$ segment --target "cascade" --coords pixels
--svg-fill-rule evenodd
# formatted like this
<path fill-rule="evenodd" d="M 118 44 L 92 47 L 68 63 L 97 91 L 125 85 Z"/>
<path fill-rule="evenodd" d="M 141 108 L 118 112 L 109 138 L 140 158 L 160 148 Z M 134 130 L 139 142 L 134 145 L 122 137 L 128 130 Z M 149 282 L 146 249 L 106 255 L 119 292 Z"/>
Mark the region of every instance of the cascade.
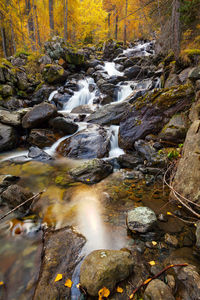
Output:
<path fill-rule="evenodd" d="M 110 130 L 111 135 L 110 144 L 110 148 L 109 157 L 117 157 L 123 154 L 124 154 L 124 152 L 120 147 L 119 149 L 118 140 L 119 126 L 115 125 L 111 125 L 109 130 Z"/>

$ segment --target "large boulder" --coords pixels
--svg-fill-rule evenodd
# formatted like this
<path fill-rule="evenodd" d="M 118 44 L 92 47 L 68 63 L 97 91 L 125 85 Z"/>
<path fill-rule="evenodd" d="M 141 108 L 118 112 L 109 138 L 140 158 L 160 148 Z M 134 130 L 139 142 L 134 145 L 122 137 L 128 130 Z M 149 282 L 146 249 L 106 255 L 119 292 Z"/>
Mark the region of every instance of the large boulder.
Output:
<path fill-rule="evenodd" d="M 130 79 L 135 79 L 135 78 L 137 79 L 144 78 L 148 73 L 146 69 L 143 69 L 139 66 L 135 65 L 135 66 L 130 67 L 126 69 L 125 68 L 124 75 Z"/>
<path fill-rule="evenodd" d="M 79 66 L 83 65 L 85 61 L 85 57 L 83 53 L 79 52 L 72 51 L 68 49 L 66 52 L 65 57 L 67 63 L 77 66 Z"/>
<path fill-rule="evenodd" d="M 125 102 L 121 102 L 121 103 L 112 104 L 108 104 L 100 108 L 95 112 L 88 116 L 85 121 L 91 123 L 95 123 L 103 126 L 104 125 L 119 125 L 119 124 L 123 119 L 127 113 L 127 112 L 131 110 L 131 106 L 129 103 Z"/>
<path fill-rule="evenodd" d="M 14 90 L 12 86 L 7 84 L 3 84 L 5 85 L 0 85 L 0 96 L 1 94 L 3 98 L 6 98 L 12 96 L 14 94 Z"/>
<path fill-rule="evenodd" d="M 143 164 L 144 160 L 145 159 L 143 159 L 136 154 L 138 153 L 133 153 L 135 154 L 124 154 L 119 156 L 117 160 L 120 166 L 120 167 L 124 168 L 128 168 L 131 169 L 137 167 L 139 164 Z"/>
<path fill-rule="evenodd" d="M 158 279 L 154 279 L 156 280 L 151 281 L 147 287 L 144 294 L 144 300 L 175 300 L 174 296 L 173 296 L 170 288 L 162 281 Z"/>
<path fill-rule="evenodd" d="M 57 111 L 55 106 L 51 104 L 47 103 L 42 103 L 33 107 L 31 111 L 30 111 L 24 116 L 22 120 L 22 124 L 23 128 L 35 128 L 42 125 L 45 126 L 48 120 L 55 115 L 56 115 L 56 111 Z"/>
<path fill-rule="evenodd" d="M 175 114 L 170 120 L 164 127 L 160 133 L 159 136 L 160 139 L 178 144 L 178 143 L 182 143 L 184 140 L 187 132 L 188 126 L 188 120 L 185 114 Z"/>
<path fill-rule="evenodd" d="M 36 90 L 31 99 L 29 102 L 29 106 L 31 103 L 31 105 L 38 104 L 44 101 L 47 101 L 50 95 L 50 94 L 56 89 L 52 86 L 43 85 L 42 87 L 37 90 Z"/>
<path fill-rule="evenodd" d="M 78 127 L 78 125 L 71 120 L 63 117 L 56 117 L 50 121 L 50 124 L 53 128 L 56 131 L 64 133 L 65 135 L 70 134 L 68 135 L 75 133 L 77 131 Z"/>
<path fill-rule="evenodd" d="M 0 122 L 5 124 L 13 126 L 17 126 L 21 125 L 21 122 L 22 116 L 20 112 L 12 112 L 4 110 L 0 110 Z"/>
<path fill-rule="evenodd" d="M 89 184 L 93 184 L 98 182 L 105 178 L 110 174 L 112 173 L 113 169 L 112 165 L 108 162 L 102 160 L 96 159 L 94 159 L 86 162 L 75 168 L 71 170 L 70 171 L 70 175 L 77 181 L 78 181 Z"/>
<path fill-rule="evenodd" d="M 108 155 L 110 143 L 110 137 L 106 129 L 103 128 L 98 125 L 94 125 L 92 124 L 85 129 L 78 132 L 74 135 L 73 136 L 62 141 L 57 150 L 61 155 L 73 158 L 83 159 L 98 158 L 102 158 Z"/>
<path fill-rule="evenodd" d="M 200 194 L 199 187 L 200 167 L 199 161 L 200 145 L 200 120 L 195 120 L 189 129 L 187 134 L 182 153 L 182 156 L 178 164 L 177 170 L 173 182 L 173 187 L 179 194 L 188 199 L 196 203 L 200 204 Z M 172 192 L 171 194 L 172 198 L 176 199 Z"/>
<path fill-rule="evenodd" d="M 55 36 L 50 40 L 44 43 L 45 52 L 50 58 L 54 60 L 59 60 L 62 56 L 64 59 L 65 51 L 65 46 L 64 39 L 57 36 Z"/>
<path fill-rule="evenodd" d="M 46 152 L 37 147 L 31 147 L 29 148 L 28 157 L 38 161 L 47 161 L 52 159 L 52 157 Z"/>
<path fill-rule="evenodd" d="M 85 243 L 85 238 L 70 227 L 66 227 L 59 230 L 49 230 L 45 231 L 44 238 L 44 244 L 41 268 L 40 272 L 40 276 L 37 284 L 33 298 L 34 300 L 45 299 L 51 300 L 58 299 L 71 299 L 71 289 L 66 287 L 64 284 L 67 279 L 72 279 L 72 276 L 76 267 L 80 262 L 81 258 L 80 253 Z M 56 277 L 58 274 L 62 274 L 63 279 L 57 282 L 54 282 Z"/>
<path fill-rule="evenodd" d="M 28 142 L 32 145 L 36 146 L 40 148 L 49 147 L 56 142 L 57 138 L 58 138 L 52 130 L 48 129 L 32 129 L 30 133 L 28 138 Z"/>
<path fill-rule="evenodd" d="M 155 215 L 154 211 L 147 207 L 138 207 L 134 209 L 129 211 L 128 210 L 127 219 L 127 225 L 128 229 L 134 232 L 145 233 L 148 231 L 150 231 L 156 223 L 157 219 L 156 215 Z"/>
<path fill-rule="evenodd" d="M 200 66 L 193 68 L 190 72 L 188 77 L 190 77 L 188 78 L 192 81 L 195 81 L 200 79 Z"/>
<path fill-rule="evenodd" d="M 169 89 L 156 89 L 147 93 L 146 96 L 136 99 L 130 109 L 126 113 L 123 117 L 123 119 L 120 124 L 119 137 L 119 144 L 121 148 L 126 149 L 133 149 L 134 142 L 139 139 L 143 139 L 149 134 L 157 134 L 174 114 L 178 113 L 178 112 L 187 110 L 192 105 L 192 101 L 194 97 L 194 90 L 192 85 L 186 85 L 176 86 Z"/>
<path fill-rule="evenodd" d="M 83 262 L 81 266 L 80 275 L 80 282 L 82 287 L 92 296 L 98 296 L 98 293 L 104 286 L 112 292 L 115 287 L 117 283 L 125 279 L 133 272 L 134 262 L 132 257 L 129 252 L 117 250 L 95 250 L 86 257 Z"/>
<path fill-rule="evenodd" d="M 19 141 L 19 137 L 17 132 L 14 128 L 10 126 L 4 125 L 0 123 L 0 152 L 10 150 L 17 147 Z"/>
<path fill-rule="evenodd" d="M 68 72 L 64 70 L 64 68 L 62 66 L 50 64 L 51 65 L 46 65 L 43 70 L 43 76 L 46 82 L 50 84 L 61 83 L 65 82 L 68 76 Z"/>

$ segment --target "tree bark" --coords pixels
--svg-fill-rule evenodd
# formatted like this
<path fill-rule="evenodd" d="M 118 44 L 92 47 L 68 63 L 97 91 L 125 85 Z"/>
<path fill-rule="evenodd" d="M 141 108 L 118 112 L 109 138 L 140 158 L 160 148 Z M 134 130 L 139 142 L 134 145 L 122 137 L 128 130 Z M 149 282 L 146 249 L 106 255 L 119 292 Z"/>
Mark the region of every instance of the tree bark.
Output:
<path fill-rule="evenodd" d="M 11 33 L 12 42 L 13 48 L 13 53 L 17 52 L 16 51 L 16 47 L 15 38 L 14 32 L 12 19 L 10 18 Z"/>
<path fill-rule="evenodd" d="M 116 14 L 115 21 L 115 38 L 117 41 L 118 37 L 118 14 Z"/>
<path fill-rule="evenodd" d="M 53 0 L 49 0 L 49 17 L 50 31 L 51 36 L 53 36 L 54 32 L 54 19 L 53 4 Z"/>
<path fill-rule="evenodd" d="M 126 1 L 125 8 L 125 12 L 124 27 L 124 45 L 126 45 L 127 35 L 127 16 L 128 4 L 128 0 L 124 0 Z"/>
<path fill-rule="evenodd" d="M 40 31 L 39 28 L 38 16 L 37 11 L 37 6 L 35 3 L 34 8 L 34 13 L 35 19 L 36 29 L 37 41 L 40 48 L 41 46 Z"/>
<path fill-rule="evenodd" d="M 29 37 L 31 41 L 31 44 L 32 50 L 35 50 L 35 26 L 33 17 L 33 13 L 31 8 L 31 4 L 30 0 L 26 0 L 26 12 L 28 19 L 28 27 Z"/>
<path fill-rule="evenodd" d="M 67 42 L 68 36 L 68 31 L 67 33 L 68 29 L 68 25 L 67 27 L 68 23 L 68 0 L 64 0 L 64 38 L 65 42 Z"/>
<path fill-rule="evenodd" d="M 171 34 L 172 38 L 171 39 L 171 48 L 174 52 L 175 57 L 176 61 L 179 57 L 180 51 L 180 40 L 181 34 L 180 17 L 180 0 L 173 0 L 172 13 L 172 18 L 171 25 L 172 23 Z"/>
<path fill-rule="evenodd" d="M 108 39 L 110 39 L 111 35 L 110 24 L 111 26 L 111 14 L 109 11 L 108 16 Z"/>
<path fill-rule="evenodd" d="M 2 44 L 3 52 L 6 59 L 7 57 L 7 53 L 6 38 L 6 34 L 5 29 L 3 23 L 3 18 L 1 12 L 0 14 L 0 18 L 1 32 Z"/>

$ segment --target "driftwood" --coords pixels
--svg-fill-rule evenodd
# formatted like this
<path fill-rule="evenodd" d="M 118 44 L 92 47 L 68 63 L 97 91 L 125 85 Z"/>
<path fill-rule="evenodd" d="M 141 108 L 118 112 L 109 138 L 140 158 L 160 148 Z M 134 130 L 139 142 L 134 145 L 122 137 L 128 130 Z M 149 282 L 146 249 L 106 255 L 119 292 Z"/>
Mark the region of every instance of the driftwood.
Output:
<path fill-rule="evenodd" d="M 0 221 L 10 214 L 18 209 L 27 203 L 27 202 L 35 200 L 39 200 L 40 197 L 44 191 L 40 192 L 36 194 L 30 198 L 29 198 L 22 203 L 17 206 L 13 209 L 8 212 L 2 216 L 0 217 Z"/>

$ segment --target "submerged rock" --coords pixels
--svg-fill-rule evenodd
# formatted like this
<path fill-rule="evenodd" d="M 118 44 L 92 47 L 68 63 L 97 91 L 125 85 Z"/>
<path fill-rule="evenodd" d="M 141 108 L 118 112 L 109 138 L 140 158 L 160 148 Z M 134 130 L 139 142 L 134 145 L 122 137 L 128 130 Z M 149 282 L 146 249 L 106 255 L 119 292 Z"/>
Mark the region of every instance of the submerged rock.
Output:
<path fill-rule="evenodd" d="M 129 252 L 117 250 L 95 250 L 86 257 L 83 262 L 81 266 L 80 275 L 80 282 L 82 287 L 87 290 L 88 294 L 92 296 L 98 296 L 98 291 L 104 287 L 106 287 L 112 292 L 115 287 L 117 283 L 125 279 L 133 272 L 134 262 L 133 258 Z"/>
<path fill-rule="evenodd" d="M 83 182 L 89 184 L 93 184 L 98 182 L 105 178 L 110 174 L 112 173 L 113 169 L 112 165 L 111 164 L 107 162 L 102 160 L 95 159 L 90 161 L 89 161 L 82 164 L 78 167 L 71 170 L 70 173 L 70 174 L 75 180 Z"/>
<path fill-rule="evenodd" d="M 157 220 L 156 216 L 154 212 L 154 211 L 147 207 L 138 207 L 134 209 L 129 211 L 128 210 L 127 219 L 127 226 L 131 231 L 135 231 L 141 233 L 145 233 L 150 230 L 152 229 L 152 228 L 155 224 Z"/>
<path fill-rule="evenodd" d="M 30 147 L 28 155 L 28 157 L 36 160 L 43 161 L 47 161 L 52 159 L 52 158 L 49 154 L 37 147 Z"/>
<path fill-rule="evenodd" d="M 75 269 L 81 259 L 80 254 L 81 250 L 85 243 L 85 238 L 81 235 L 74 231 L 73 228 L 65 227 L 65 228 L 58 230 L 53 231 L 49 230 L 46 231 L 44 237 L 44 249 L 42 263 L 38 282 L 33 299 L 35 300 L 44 299 L 71 299 L 71 289 L 66 287 L 64 284 L 67 279 L 71 279 Z M 58 273 L 63 275 L 63 279 L 55 283 L 54 281 Z"/>
<path fill-rule="evenodd" d="M 173 296 L 171 291 L 169 287 L 162 281 L 158 279 L 153 279 L 148 285 L 148 286 L 145 291 L 144 296 L 144 300 L 175 300 L 174 296 Z"/>
<path fill-rule="evenodd" d="M 17 132 L 14 128 L 10 126 L 4 125 L 0 123 L 0 152 L 1 152 L 13 149 L 14 148 L 16 148 L 19 142 L 19 137 Z"/>
<path fill-rule="evenodd" d="M 31 111 L 30 111 L 24 116 L 22 120 L 22 124 L 23 128 L 34 128 L 42 125 L 45 126 L 45 125 L 47 126 L 48 125 L 44 123 L 47 121 L 56 114 L 56 108 L 54 105 L 47 103 L 42 103 L 33 107 Z"/>
<path fill-rule="evenodd" d="M 108 155 L 110 140 L 107 130 L 97 125 L 90 125 L 85 129 L 78 132 L 74 135 L 73 136 L 66 139 L 60 144 L 57 150 L 61 155 L 74 158 L 83 159 L 98 158 L 102 158 Z"/>

